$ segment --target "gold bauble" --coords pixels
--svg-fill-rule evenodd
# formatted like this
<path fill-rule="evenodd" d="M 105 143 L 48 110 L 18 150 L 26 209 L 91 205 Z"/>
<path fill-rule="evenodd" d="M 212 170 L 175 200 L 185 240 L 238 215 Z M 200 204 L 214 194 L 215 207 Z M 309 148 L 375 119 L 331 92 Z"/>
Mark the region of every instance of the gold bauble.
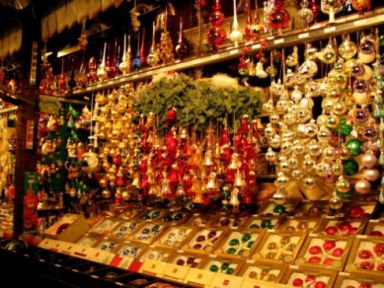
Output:
<path fill-rule="evenodd" d="M 329 161 L 335 158 L 336 156 L 336 150 L 335 148 L 331 146 L 328 146 L 323 149 L 323 157 Z"/>
<path fill-rule="evenodd" d="M 107 199 L 111 197 L 111 191 L 107 189 L 104 189 L 101 194 L 102 198 Z"/>
<path fill-rule="evenodd" d="M 337 162 L 337 163 L 332 164 L 331 166 L 331 170 L 334 175 L 338 176 L 342 174 L 343 167 L 342 164 Z"/>
<path fill-rule="evenodd" d="M 349 39 L 349 37 L 346 39 L 340 44 L 339 49 L 339 55 L 345 59 L 348 60 L 352 58 L 356 55 L 358 49 L 356 44 Z"/>
<path fill-rule="evenodd" d="M 305 151 L 304 145 L 299 141 L 296 141 L 292 144 L 294 145 L 293 148 L 294 152 L 296 155 L 300 155 L 304 153 Z"/>
<path fill-rule="evenodd" d="M 318 156 L 322 153 L 322 149 L 321 145 L 317 142 L 312 142 L 308 147 L 308 153 L 312 156 Z"/>
<path fill-rule="evenodd" d="M 305 189 L 311 190 L 315 188 L 316 184 L 316 179 L 312 176 L 309 176 L 305 177 L 302 181 L 302 183 Z"/>
<path fill-rule="evenodd" d="M 338 116 L 334 115 L 331 115 L 328 117 L 328 121 L 326 127 L 327 125 L 327 128 L 333 129 L 337 128 L 340 122 L 340 120 Z"/>
<path fill-rule="evenodd" d="M 130 200 L 131 196 L 129 192 L 125 191 L 124 191 L 120 194 L 122 194 L 122 198 L 125 202 L 126 201 Z"/>
<path fill-rule="evenodd" d="M 317 164 L 315 168 L 316 172 L 317 175 L 321 177 L 325 177 L 327 176 L 330 169 L 330 165 L 329 164 L 324 162 L 321 162 Z"/>
<path fill-rule="evenodd" d="M 276 204 L 280 205 L 284 204 L 287 200 L 287 196 L 286 193 L 283 192 L 283 189 L 277 189 L 275 193 L 272 195 L 272 199 Z"/>
<path fill-rule="evenodd" d="M 294 155 L 292 155 L 288 160 L 288 164 L 291 169 L 294 169 L 298 167 L 299 162 L 298 158 Z"/>
<path fill-rule="evenodd" d="M 269 143 L 271 147 L 276 149 L 279 148 L 280 148 L 281 144 L 281 140 L 279 135 L 275 134 L 277 135 L 275 135 L 270 139 L 270 143 Z"/>
<path fill-rule="evenodd" d="M 328 202 L 331 208 L 335 210 L 337 210 L 341 208 L 342 208 L 343 204 L 342 199 L 339 197 L 335 195 L 333 196 L 332 196 Z"/>
<path fill-rule="evenodd" d="M 343 176 L 339 176 L 338 179 L 335 184 L 336 191 L 337 191 L 341 193 L 346 193 L 350 191 L 351 187 L 351 185 L 348 180 L 346 180 Z"/>
<path fill-rule="evenodd" d="M 339 116 L 345 114 L 347 112 L 347 108 L 345 102 L 340 101 L 340 102 L 335 103 L 334 108 L 333 106 L 332 112 L 333 114 Z"/>
<path fill-rule="evenodd" d="M 302 176 L 303 175 L 302 170 L 298 169 L 293 169 L 295 170 L 292 170 L 291 174 L 293 178 L 298 179 L 300 179 Z"/>
<path fill-rule="evenodd" d="M 289 181 L 289 178 L 282 173 L 279 173 L 277 179 L 276 177 L 275 183 L 276 187 L 280 188 L 284 188 L 288 185 Z"/>
<path fill-rule="evenodd" d="M 328 120 L 328 116 L 323 114 L 319 116 L 318 116 L 316 120 L 316 124 L 320 127 L 321 126 L 325 126 L 327 124 Z"/>
<path fill-rule="evenodd" d="M 304 160 L 302 164 L 303 168 L 303 169 L 307 170 L 311 170 L 313 167 L 314 169 L 314 167 L 316 163 L 309 154 L 307 154 L 304 156 Z"/>
<path fill-rule="evenodd" d="M 276 114 L 272 114 L 269 118 L 270 123 L 274 124 L 278 124 L 278 123 L 280 120 L 280 115 Z"/>
<path fill-rule="evenodd" d="M 291 169 L 291 165 L 290 167 L 289 162 L 285 161 L 281 162 L 279 165 L 280 171 L 285 173 L 289 173 Z"/>
<path fill-rule="evenodd" d="M 99 181 L 99 186 L 103 188 L 107 187 L 108 183 L 107 179 L 105 178 L 101 178 Z"/>
<path fill-rule="evenodd" d="M 332 136 L 332 132 L 327 128 L 325 126 L 321 126 L 318 133 L 317 138 L 318 136 L 318 141 L 322 143 L 328 143 Z"/>

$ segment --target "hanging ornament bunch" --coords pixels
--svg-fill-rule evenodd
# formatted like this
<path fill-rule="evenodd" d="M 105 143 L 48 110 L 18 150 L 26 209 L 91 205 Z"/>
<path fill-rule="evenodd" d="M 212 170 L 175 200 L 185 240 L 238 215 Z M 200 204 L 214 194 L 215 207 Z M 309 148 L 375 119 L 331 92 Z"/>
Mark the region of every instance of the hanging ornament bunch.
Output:
<path fill-rule="evenodd" d="M 133 120 L 134 114 L 132 107 L 133 87 L 129 84 L 121 87 L 117 90 L 113 90 L 106 94 L 98 93 L 95 98 L 94 116 L 96 121 L 95 128 L 94 141 L 96 141 L 93 146 L 100 146 L 99 160 L 101 170 L 97 173 L 98 183 L 102 190 L 101 195 L 104 199 L 109 199 L 114 197 L 119 200 L 129 200 L 132 194 L 127 190 L 130 186 L 135 165 L 133 161 L 134 154 L 137 153 L 137 143 L 138 139 L 134 129 Z M 104 145 L 98 145 L 99 141 Z"/>
<path fill-rule="evenodd" d="M 334 209 L 339 209 L 344 204 L 342 200 L 351 198 L 354 194 L 368 194 L 373 192 L 380 177 L 380 171 L 377 166 L 380 152 L 380 126 L 374 116 L 379 106 L 373 102 L 377 97 L 377 85 L 371 65 L 377 57 L 377 36 L 371 34 L 362 36 L 358 45 L 351 41 L 349 36 L 344 37 L 339 47 L 334 39 L 330 39 L 324 48 L 319 51 L 307 44 L 304 61 L 300 66 L 297 60 L 297 48 L 287 57 L 285 64 L 289 67 L 282 83 L 273 81 L 270 88 L 271 98 L 263 106 L 263 111 L 269 115 L 270 121 L 264 129 L 264 135 L 268 140 L 269 149 L 266 154 L 267 161 L 276 166 L 277 174 L 275 200 L 281 202 L 286 198 L 287 194 L 291 197 L 300 197 L 301 192 L 307 199 L 329 199 L 330 206 Z M 318 71 L 316 60 L 333 67 L 324 77 L 320 84 L 312 80 Z M 316 119 L 312 119 L 313 97 L 324 96 L 322 100 L 322 113 Z"/>

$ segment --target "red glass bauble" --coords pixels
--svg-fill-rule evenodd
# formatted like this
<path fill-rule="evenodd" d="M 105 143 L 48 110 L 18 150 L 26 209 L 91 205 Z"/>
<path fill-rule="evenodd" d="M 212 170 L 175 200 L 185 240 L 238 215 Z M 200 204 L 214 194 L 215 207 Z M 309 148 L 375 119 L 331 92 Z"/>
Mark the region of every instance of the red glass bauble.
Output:
<path fill-rule="evenodd" d="M 288 27 L 290 23 L 290 16 L 288 12 L 284 9 L 276 9 L 270 13 L 268 18 L 270 26 L 275 29 L 283 29 Z"/>

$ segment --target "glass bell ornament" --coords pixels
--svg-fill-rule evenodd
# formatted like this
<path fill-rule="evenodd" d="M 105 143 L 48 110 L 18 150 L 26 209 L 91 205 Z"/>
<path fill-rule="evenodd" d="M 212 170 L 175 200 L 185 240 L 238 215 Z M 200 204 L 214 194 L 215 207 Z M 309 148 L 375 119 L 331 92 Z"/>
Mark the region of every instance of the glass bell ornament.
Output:
<path fill-rule="evenodd" d="M 344 2 L 344 0 L 321 0 L 321 10 L 324 14 L 328 14 L 329 16 L 329 23 L 331 23 L 335 21 L 335 14 L 339 12 L 343 8 Z"/>
<path fill-rule="evenodd" d="M 265 157 L 266 161 L 270 163 L 275 163 L 277 159 L 277 157 L 276 152 L 273 151 L 271 147 L 269 148 L 268 149 L 265 155 Z"/>
<path fill-rule="evenodd" d="M 211 172 L 208 177 L 208 180 L 206 186 L 206 190 L 209 192 L 217 191 L 219 186 L 218 187 L 216 174 L 215 172 Z"/>
<path fill-rule="evenodd" d="M 256 77 L 260 78 L 264 79 L 262 78 L 266 78 L 268 77 L 268 73 L 264 70 L 263 64 L 260 60 L 256 65 Z"/>
<path fill-rule="evenodd" d="M 221 10 L 222 9 L 221 2 L 220 0 L 215 0 L 215 3 L 213 7 L 213 11 L 210 16 L 209 19 L 210 22 L 213 27 L 209 29 L 208 34 L 208 40 L 212 45 L 215 51 L 217 51 L 225 40 L 226 38 L 226 34 L 225 29 L 221 27 L 224 22 L 225 18 L 225 17 Z"/>
<path fill-rule="evenodd" d="M 237 49 L 239 42 L 241 42 L 243 39 L 243 34 L 239 29 L 239 25 L 237 16 L 236 1 L 237 0 L 233 0 L 233 8 L 234 14 L 233 19 L 232 30 L 229 36 L 230 41 L 234 43 L 234 45 Z"/>
<path fill-rule="evenodd" d="M 349 34 L 345 39 L 340 45 L 338 49 L 339 53 L 340 56 L 346 60 L 352 59 L 357 53 L 357 45 L 352 41 L 350 39 Z"/>
<path fill-rule="evenodd" d="M 238 211 L 237 210 L 240 204 L 240 202 L 238 198 L 240 190 L 236 187 L 234 187 L 231 192 L 229 203 L 232 206 L 234 211 Z"/>
<path fill-rule="evenodd" d="M 363 37 L 362 38 L 358 46 L 358 57 L 359 61 L 366 64 L 374 61 L 376 57 L 376 38 L 371 34 Z"/>

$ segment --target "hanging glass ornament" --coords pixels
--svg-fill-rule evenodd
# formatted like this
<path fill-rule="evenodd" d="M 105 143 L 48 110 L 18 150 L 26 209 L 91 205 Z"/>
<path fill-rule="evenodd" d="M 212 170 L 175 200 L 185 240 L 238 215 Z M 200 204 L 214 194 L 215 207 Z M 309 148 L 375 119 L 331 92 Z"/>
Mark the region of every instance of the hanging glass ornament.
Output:
<path fill-rule="evenodd" d="M 97 69 L 97 75 L 98 79 L 102 81 L 103 80 L 107 77 L 106 64 L 106 55 L 107 43 L 104 43 L 104 47 L 103 52 L 102 61 L 101 63 Z"/>
<path fill-rule="evenodd" d="M 294 45 L 292 54 L 288 55 L 286 61 L 286 65 L 289 67 L 293 67 L 297 66 L 298 62 L 298 47 Z"/>
<path fill-rule="evenodd" d="M 325 48 L 321 50 L 318 54 L 318 58 L 322 61 L 327 64 L 331 64 L 335 62 L 336 60 L 336 52 L 332 44 L 331 38 Z"/>
<path fill-rule="evenodd" d="M 237 0 L 233 0 L 233 6 L 234 14 L 233 19 L 232 30 L 229 36 L 229 39 L 233 42 L 235 47 L 238 47 L 239 41 L 240 43 L 243 39 L 243 34 L 239 29 L 239 25 L 237 16 L 236 1 Z"/>
<path fill-rule="evenodd" d="M 307 7 L 309 6 L 308 0 L 302 0 L 301 4 L 301 8 L 297 13 L 298 18 L 301 23 L 302 23 L 304 28 L 308 28 L 309 24 L 313 21 L 313 11 Z"/>
<path fill-rule="evenodd" d="M 346 159 L 342 161 L 344 174 L 349 176 L 353 175 L 357 173 L 359 169 L 359 165 L 356 160 L 351 158 L 352 159 Z"/>
<path fill-rule="evenodd" d="M 140 42 L 140 32 L 138 32 L 137 47 L 136 57 L 134 58 L 132 62 L 132 66 L 135 71 L 139 71 L 143 63 L 142 63 L 141 59 Z"/>
<path fill-rule="evenodd" d="M 284 2 L 281 0 L 275 0 L 272 9 L 268 15 L 268 22 L 270 26 L 274 29 L 278 30 L 279 35 L 280 34 L 282 33 L 282 29 L 288 28 L 291 22 L 291 19 L 289 14 L 288 11 L 283 8 Z"/>
<path fill-rule="evenodd" d="M 356 182 L 354 187 L 356 192 L 363 195 L 366 194 L 370 193 L 372 189 L 372 186 L 370 182 L 364 179 L 361 179 Z"/>
<path fill-rule="evenodd" d="M 365 11 L 367 11 L 371 10 L 371 5 L 372 7 L 371 0 L 351 0 L 352 7 L 356 10 L 361 14 Z"/>
<path fill-rule="evenodd" d="M 374 35 L 370 34 L 369 35 L 365 35 L 360 41 L 358 48 L 358 58 L 360 62 L 365 63 L 370 63 L 374 61 L 376 57 L 376 39 Z"/>
<path fill-rule="evenodd" d="M 363 155 L 361 160 L 363 165 L 367 168 L 372 168 L 376 166 L 378 162 L 378 159 L 374 153 L 370 151 L 368 151 Z"/>
<path fill-rule="evenodd" d="M 331 23 L 335 21 L 335 14 L 337 13 L 343 8 L 344 0 L 321 0 L 321 10 L 324 14 L 328 14 L 329 16 L 329 22 Z"/>
<path fill-rule="evenodd" d="M 345 39 L 340 45 L 338 50 L 340 56 L 347 60 L 351 59 L 356 55 L 357 51 L 357 46 L 354 42 L 350 40 L 350 36 L 348 34 Z"/>
<path fill-rule="evenodd" d="M 310 7 L 310 8 L 313 13 L 313 22 L 316 24 L 318 21 L 318 16 L 320 9 L 319 5 L 317 4 L 318 2 L 318 0 L 311 0 Z"/>
<path fill-rule="evenodd" d="M 208 40 L 212 45 L 214 50 L 217 51 L 225 40 L 226 38 L 226 34 L 225 29 L 221 27 L 224 22 L 225 17 L 224 16 L 224 15 L 221 11 L 222 8 L 220 0 L 215 0 L 215 5 L 214 3 L 213 11 L 210 16 L 209 19 L 210 22 L 213 27 L 209 29 L 208 36 Z"/>
<path fill-rule="evenodd" d="M 253 36 L 252 31 L 252 24 L 251 10 L 250 3 L 247 1 L 245 4 L 246 18 L 245 33 L 245 37 L 247 41 L 248 41 L 252 40 Z M 257 9 L 256 12 L 257 14 Z"/>
<path fill-rule="evenodd" d="M 159 62 L 160 60 L 159 56 L 159 52 L 157 48 L 156 47 L 156 31 L 155 22 L 153 22 L 152 29 L 152 42 L 150 50 L 146 60 L 147 64 L 151 66 L 152 67 L 156 66 Z"/>
<path fill-rule="evenodd" d="M 183 35 L 183 19 L 184 18 L 180 17 L 179 32 L 179 38 L 176 46 L 175 47 L 175 52 L 178 57 L 178 59 L 182 59 L 186 56 L 188 52 L 188 48 L 187 45 L 184 40 Z"/>

